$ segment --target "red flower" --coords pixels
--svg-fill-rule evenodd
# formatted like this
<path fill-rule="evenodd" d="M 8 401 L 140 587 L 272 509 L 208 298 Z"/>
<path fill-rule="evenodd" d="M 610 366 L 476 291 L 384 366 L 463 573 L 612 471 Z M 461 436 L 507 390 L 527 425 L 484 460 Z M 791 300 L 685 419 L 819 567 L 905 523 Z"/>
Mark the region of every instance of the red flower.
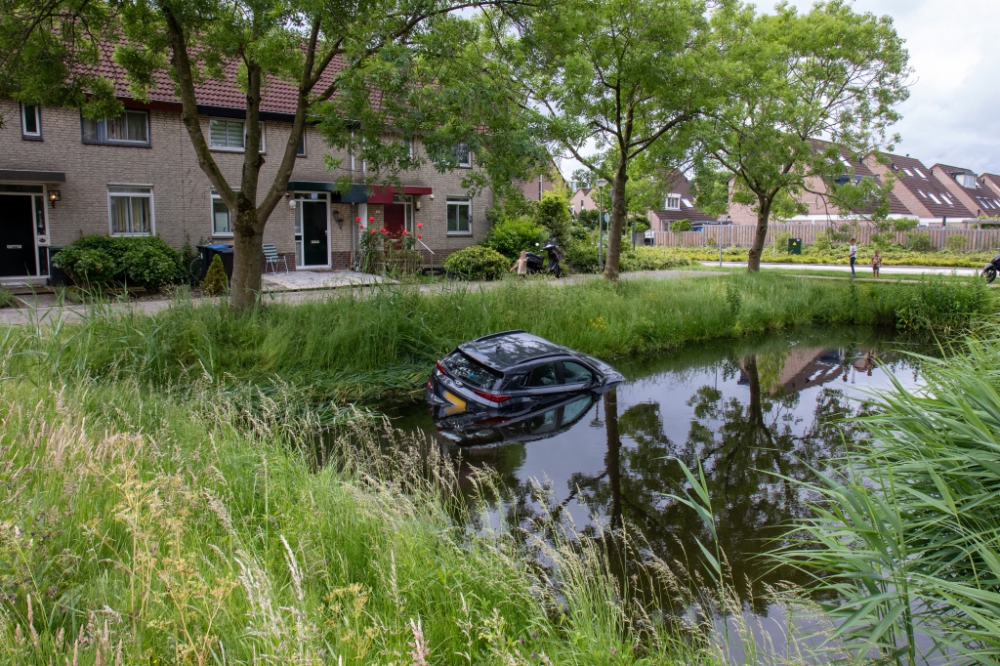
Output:
<path fill-rule="evenodd" d="M 422 239 L 422 235 L 421 234 L 417 234 L 417 238 L 420 239 Z"/>
<path fill-rule="evenodd" d="M 388 231 L 384 228 L 383 228 L 380 230 L 382 234 L 388 235 Z"/>
<path fill-rule="evenodd" d="M 369 217 L 369 222 L 374 222 L 375 220 L 376 219 L 372 216 Z"/>
<path fill-rule="evenodd" d="M 376 230 L 372 229 L 371 232 L 372 235 L 374 235 L 378 232 Z"/>
<path fill-rule="evenodd" d="M 417 226 L 418 229 L 422 229 L 423 225 L 423 223 L 418 223 Z"/>
<path fill-rule="evenodd" d="M 407 231 L 405 229 L 403 232 L 402 230 L 402 235 L 405 236 L 409 235 Z"/>
<path fill-rule="evenodd" d="M 359 216 L 357 217 L 356 218 L 356 222 L 360 223 L 361 221 L 361 217 Z"/>
<path fill-rule="evenodd" d="M 359 229 L 364 230 L 364 226 L 362 223 L 360 226 L 359 224 Z"/>

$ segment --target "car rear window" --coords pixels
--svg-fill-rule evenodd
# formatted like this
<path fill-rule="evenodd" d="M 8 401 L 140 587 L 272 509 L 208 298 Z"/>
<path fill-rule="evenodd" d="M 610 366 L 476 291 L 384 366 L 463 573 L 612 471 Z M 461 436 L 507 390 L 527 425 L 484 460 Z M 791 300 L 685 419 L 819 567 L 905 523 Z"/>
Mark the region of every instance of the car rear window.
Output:
<path fill-rule="evenodd" d="M 451 375 L 473 386 L 486 389 L 491 388 L 504 376 L 500 373 L 474 361 L 456 350 L 442 362 L 446 369 Z"/>

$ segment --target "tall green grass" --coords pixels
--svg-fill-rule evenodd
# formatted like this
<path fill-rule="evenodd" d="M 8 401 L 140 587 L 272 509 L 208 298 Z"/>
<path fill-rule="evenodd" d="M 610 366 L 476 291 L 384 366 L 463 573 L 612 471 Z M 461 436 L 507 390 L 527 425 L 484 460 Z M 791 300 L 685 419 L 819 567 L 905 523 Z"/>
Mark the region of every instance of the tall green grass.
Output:
<path fill-rule="evenodd" d="M 604 358 L 667 350 L 689 342 L 731 337 L 808 324 L 859 324 L 922 331 L 956 332 L 994 310 L 993 295 L 982 285 L 929 280 L 918 284 L 858 284 L 770 275 L 627 281 L 614 284 L 600 281 L 557 288 L 546 282 L 510 283 L 491 289 L 456 289 L 428 294 L 416 288 L 388 287 L 370 294 L 350 295 L 293 305 L 267 304 L 244 316 L 233 315 L 228 309 L 180 300 L 167 311 L 151 317 L 96 308 L 83 324 L 31 327 L 11 335 L 19 372 L 45 376 L 51 371 L 92 382 L 134 377 L 140 383 L 160 386 L 197 381 L 226 384 L 235 380 L 267 385 L 283 382 L 324 399 L 373 401 L 418 390 L 432 364 L 460 343 L 484 334 L 513 329 L 524 329 L 576 349 Z"/>
<path fill-rule="evenodd" d="M 886 662 L 900 664 L 937 663 L 1000 664 L 1000 383 L 1000 338 L 973 340 L 957 348 L 944 360 L 921 358 L 926 387 L 912 392 L 897 383 L 891 392 L 873 397 L 879 414 L 864 421 L 874 438 L 833 473 L 818 473 L 814 519 L 805 522 L 793 536 L 794 546 L 785 551 L 781 561 L 815 573 L 815 591 L 835 594 L 827 609 L 841 624 L 836 635 L 850 642 L 859 653 L 873 653 Z"/>

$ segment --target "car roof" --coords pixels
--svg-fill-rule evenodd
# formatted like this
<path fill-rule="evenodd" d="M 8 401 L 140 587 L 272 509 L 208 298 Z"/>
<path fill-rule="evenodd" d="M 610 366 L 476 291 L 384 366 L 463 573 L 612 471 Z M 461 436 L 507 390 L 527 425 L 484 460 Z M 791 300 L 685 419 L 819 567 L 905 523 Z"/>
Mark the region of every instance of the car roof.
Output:
<path fill-rule="evenodd" d="M 510 331 L 479 338 L 459 346 L 460 351 L 475 360 L 488 366 L 502 371 L 523 363 L 555 355 L 565 355 L 571 353 L 567 348 L 557 345 L 541 337 L 521 331 Z"/>

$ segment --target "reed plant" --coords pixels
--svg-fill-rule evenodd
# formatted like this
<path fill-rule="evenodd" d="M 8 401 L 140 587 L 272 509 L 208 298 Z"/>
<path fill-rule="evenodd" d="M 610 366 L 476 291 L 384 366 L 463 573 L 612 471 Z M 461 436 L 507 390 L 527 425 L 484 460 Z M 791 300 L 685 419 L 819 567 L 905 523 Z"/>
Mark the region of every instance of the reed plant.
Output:
<path fill-rule="evenodd" d="M 915 284 L 858 284 L 767 275 L 731 275 L 720 278 L 640 279 L 611 283 L 597 281 L 557 288 L 544 281 L 509 282 L 492 289 L 454 287 L 441 293 L 428 293 L 414 287 L 390 287 L 298 304 L 266 303 L 245 315 L 235 315 L 222 305 L 197 305 L 182 297 L 167 311 L 151 316 L 95 305 L 82 323 L 28 326 L 12 335 L 20 372 L 45 377 L 51 371 L 89 381 L 133 380 L 162 387 L 202 381 L 217 384 L 243 380 L 263 387 L 284 382 L 310 392 L 318 400 L 373 402 L 419 391 L 432 364 L 465 340 L 504 330 L 523 329 L 606 360 L 630 354 L 664 351 L 691 342 L 742 336 L 801 325 L 867 325 L 914 331 L 959 332 L 995 310 L 993 295 L 982 285 L 930 280 Z"/>
<path fill-rule="evenodd" d="M 867 654 L 887 663 L 912 665 L 922 663 L 1000 664 L 1000 398 L 1000 339 L 994 334 L 967 341 L 950 350 L 945 360 L 921 358 L 925 387 L 910 391 L 897 381 L 891 391 L 871 397 L 877 413 L 862 422 L 873 438 L 856 448 L 849 459 L 829 473 L 817 472 L 817 481 L 812 485 L 814 517 L 797 528 L 779 561 L 815 574 L 814 591 L 831 597 L 826 609 L 840 625 L 835 635 L 851 644 L 858 654 Z"/>

